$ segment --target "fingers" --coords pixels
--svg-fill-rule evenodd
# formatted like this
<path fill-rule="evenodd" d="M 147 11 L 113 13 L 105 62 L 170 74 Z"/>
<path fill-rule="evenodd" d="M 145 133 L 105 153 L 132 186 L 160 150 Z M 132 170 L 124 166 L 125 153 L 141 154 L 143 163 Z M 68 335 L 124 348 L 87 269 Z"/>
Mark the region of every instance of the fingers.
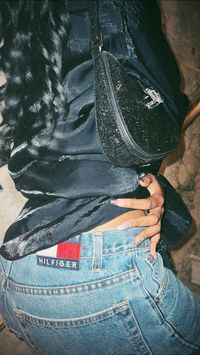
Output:
<path fill-rule="evenodd" d="M 146 216 L 137 217 L 128 219 L 125 223 L 122 224 L 117 228 L 121 230 L 128 228 L 139 227 L 146 227 L 158 224 L 161 225 L 161 224 L 160 220 L 162 215 L 162 211 L 159 209 L 155 209 L 153 213 L 151 213 Z"/>
<path fill-rule="evenodd" d="M 140 185 L 143 187 L 149 187 L 149 186 L 153 181 L 153 175 L 149 173 L 150 174 L 147 174 L 139 178 Z"/>
<path fill-rule="evenodd" d="M 151 199 L 153 195 L 155 200 L 155 197 L 157 203 L 160 208 L 155 208 L 151 213 L 153 212 L 154 219 L 153 221 L 151 218 L 150 222 L 155 222 L 156 218 L 158 218 L 157 224 L 156 222 L 155 224 L 155 230 L 158 229 L 157 233 L 153 235 L 154 234 L 150 234 L 151 237 L 150 242 L 150 252 L 152 256 L 156 257 L 156 251 L 157 245 L 160 239 L 161 224 L 160 220 L 164 211 L 163 205 L 164 203 L 164 196 L 161 186 L 156 178 L 151 174 L 146 174 L 148 175 L 144 176 L 142 180 L 140 180 L 140 185 L 146 187 L 150 193 L 151 197 Z M 149 230 L 147 227 L 146 234 L 149 233 Z M 139 234 L 137 237 L 140 238 Z M 152 233 L 151 229 L 150 233 Z"/>
<path fill-rule="evenodd" d="M 147 211 L 149 212 L 147 215 L 138 217 L 133 219 L 129 219 L 124 223 L 117 228 L 120 229 L 125 229 L 133 227 L 147 227 L 141 232 L 137 235 L 136 240 L 137 245 L 140 245 L 145 239 L 150 238 L 150 252 L 152 256 L 156 256 L 156 248 L 160 238 L 161 224 L 161 218 L 164 211 L 163 205 L 164 205 L 164 195 L 161 187 L 158 181 L 155 176 L 151 174 L 148 174 L 140 179 L 140 185 L 147 188 L 150 194 L 149 198 L 141 199 L 119 199 L 111 201 L 111 203 L 117 206 L 127 208 Z"/>
<path fill-rule="evenodd" d="M 160 222 L 156 224 L 157 225 L 147 227 L 147 228 L 137 235 L 136 240 L 135 239 L 137 246 L 138 246 L 142 244 L 144 240 L 148 239 L 149 237 L 150 241 L 150 251 L 151 255 L 155 257 L 156 255 L 156 248 L 160 238 L 161 223 Z M 118 229 L 120 230 L 130 228 L 133 226 L 133 221 L 130 220 L 125 223 L 117 228 Z"/>
<path fill-rule="evenodd" d="M 158 181 L 155 176 L 151 174 L 148 174 L 139 180 L 142 187 L 147 187 L 148 191 L 149 191 L 150 195 L 148 198 L 142 199 L 133 199 L 135 198 L 125 199 L 121 198 L 114 200 L 111 201 L 111 203 L 117 206 L 127 208 L 145 210 L 150 210 L 160 206 L 163 206 L 164 202 L 164 198 L 162 189 Z"/>
<path fill-rule="evenodd" d="M 136 240 L 137 245 L 139 246 L 145 239 L 150 238 L 151 238 L 156 235 L 160 233 L 160 224 L 155 224 L 157 225 L 151 226 L 146 228 L 137 235 Z"/>
<path fill-rule="evenodd" d="M 136 209 L 145 210 L 150 210 L 155 208 L 159 206 L 163 206 L 164 202 L 164 199 L 162 195 L 160 194 L 155 193 L 154 195 L 144 199 L 133 199 L 135 198 L 127 199 L 122 199 L 112 200 L 111 203 L 115 205 L 120 207 Z"/>
<path fill-rule="evenodd" d="M 147 187 L 147 188 L 150 193 L 150 195 L 157 193 L 163 195 L 163 192 L 160 184 L 156 178 L 155 176 L 150 173 L 146 175 L 139 179 L 140 185 L 143 187 Z"/>
<path fill-rule="evenodd" d="M 150 252 L 152 256 L 156 257 L 156 251 L 157 245 L 160 239 L 160 235 L 159 233 L 155 235 L 151 238 L 150 243 Z"/>
<path fill-rule="evenodd" d="M 150 251 L 151 255 L 155 257 L 156 255 L 156 251 L 157 245 L 160 239 L 160 230 L 157 225 L 153 227 L 150 227 L 146 229 L 142 232 L 138 234 L 136 238 L 136 243 L 138 247 L 145 239 L 150 238 Z M 148 236 L 151 235 L 151 237 Z"/>

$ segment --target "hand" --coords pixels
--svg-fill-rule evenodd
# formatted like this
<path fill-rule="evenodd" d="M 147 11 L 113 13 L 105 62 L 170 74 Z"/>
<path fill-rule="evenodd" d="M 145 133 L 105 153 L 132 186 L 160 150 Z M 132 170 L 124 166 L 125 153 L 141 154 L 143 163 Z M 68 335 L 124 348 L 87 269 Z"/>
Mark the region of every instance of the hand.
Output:
<path fill-rule="evenodd" d="M 121 207 L 137 209 L 144 211 L 144 215 L 133 219 L 129 219 L 119 227 L 122 229 L 133 227 L 147 227 L 142 232 L 137 235 L 136 242 L 139 246 L 146 238 L 151 238 L 150 245 L 150 253 L 154 256 L 156 256 L 156 247 L 158 243 L 160 238 L 161 224 L 161 220 L 164 210 L 163 203 L 164 205 L 164 195 L 160 185 L 158 181 L 155 176 L 151 174 L 147 174 L 142 178 L 140 180 L 140 185 L 147 188 L 150 194 L 150 196 L 144 199 L 123 199 L 119 198 L 119 199 L 112 201 L 113 204 Z"/>

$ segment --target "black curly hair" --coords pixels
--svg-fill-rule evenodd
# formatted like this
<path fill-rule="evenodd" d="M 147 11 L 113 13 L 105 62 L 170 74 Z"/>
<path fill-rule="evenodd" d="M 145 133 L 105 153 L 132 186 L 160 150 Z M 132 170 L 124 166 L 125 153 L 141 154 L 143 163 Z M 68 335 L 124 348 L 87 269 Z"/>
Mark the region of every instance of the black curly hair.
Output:
<path fill-rule="evenodd" d="M 1 1 L 1 39 L 5 40 L 1 52 L 2 64 L 2 68 L 5 73 L 7 82 L 4 96 L 5 102 L 5 108 L 3 111 L 3 122 L 1 126 L 1 136 L 5 136 L 0 142 L 0 151 L 5 155 L 9 155 L 11 140 L 22 130 L 25 135 L 52 124 L 56 121 L 56 117 L 61 114 L 63 109 L 62 74 L 62 60 L 63 40 L 66 40 L 70 30 L 70 24 L 69 15 L 67 9 L 68 0 L 56 0 L 58 1 L 46 0 L 37 1 L 31 0 L 12 0 L 10 1 Z"/>
<path fill-rule="evenodd" d="M 70 17 L 68 11 L 68 0 L 1 0 L 0 9 L 0 43 L 3 39 L 4 44 L 1 48 L 1 65 L 2 69 L 5 73 L 7 82 L 4 88 L 4 94 L 5 107 L 3 111 L 3 121 L 0 125 L 0 167 L 9 157 L 12 143 L 16 137 L 22 134 L 26 139 L 32 134 L 43 128 L 48 128 L 51 130 L 55 125 L 58 116 L 67 111 L 67 104 L 63 101 L 62 74 L 63 42 L 66 46 L 67 39 L 70 31 Z M 130 15 L 134 16 L 134 21 L 138 20 L 142 7 L 142 0 L 105 0 L 113 4 L 114 8 L 118 11 L 124 13 L 125 17 Z M 0 99 L 4 95 L 0 93 Z"/>

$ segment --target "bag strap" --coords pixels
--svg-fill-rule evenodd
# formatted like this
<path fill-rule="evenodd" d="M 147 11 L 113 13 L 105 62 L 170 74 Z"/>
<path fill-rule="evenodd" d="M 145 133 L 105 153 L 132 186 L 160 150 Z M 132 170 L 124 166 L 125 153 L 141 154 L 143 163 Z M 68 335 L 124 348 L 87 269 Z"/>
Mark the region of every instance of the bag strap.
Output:
<path fill-rule="evenodd" d="M 100 33 L 99 13 L 99 0 L 88 0 L 89 2 L 89 10 L 90 30 L 90 49 L 93 60 L 101 51 L 101 49 L 103 45 L 103 37 L 101 31 Z"/>

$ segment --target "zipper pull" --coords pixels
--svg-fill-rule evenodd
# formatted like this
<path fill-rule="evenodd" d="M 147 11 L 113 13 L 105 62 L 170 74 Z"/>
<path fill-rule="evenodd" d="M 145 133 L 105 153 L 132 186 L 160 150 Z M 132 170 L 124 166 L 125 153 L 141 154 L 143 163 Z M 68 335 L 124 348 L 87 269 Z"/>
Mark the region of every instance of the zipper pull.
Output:
<path fill-rule="evenodd" d="M 156 107 L 160 104 L 164 102 L 161 97 L 159 93 L 153 89 L 147 88 L 144 89 L 144 90 L 147 95 L 144 99 L 150 98 L 151 100 L 151 101 L 146 103 L 146 107 L 149 109 L 152 109 Z"/>

